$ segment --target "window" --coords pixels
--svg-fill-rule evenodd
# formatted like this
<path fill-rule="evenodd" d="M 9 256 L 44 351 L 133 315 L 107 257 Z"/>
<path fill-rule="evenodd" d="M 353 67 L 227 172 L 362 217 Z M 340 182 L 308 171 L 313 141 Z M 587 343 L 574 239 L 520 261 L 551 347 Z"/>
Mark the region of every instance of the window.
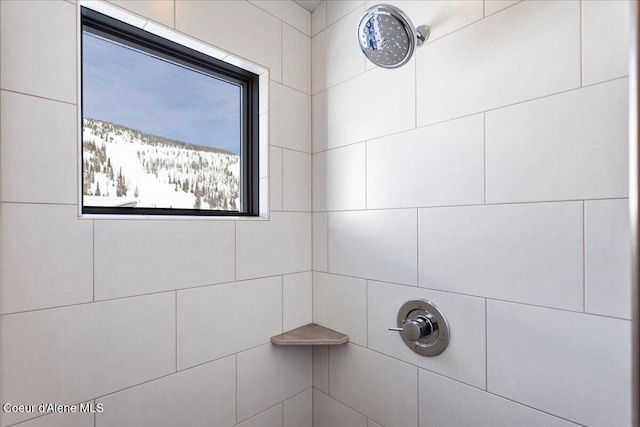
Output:
<path fill-rule="evenodd" d="M 258 215 L 258 75 L 83 7 L 82 12 L 82 212 L 89 214 L 203 215 Z"/>

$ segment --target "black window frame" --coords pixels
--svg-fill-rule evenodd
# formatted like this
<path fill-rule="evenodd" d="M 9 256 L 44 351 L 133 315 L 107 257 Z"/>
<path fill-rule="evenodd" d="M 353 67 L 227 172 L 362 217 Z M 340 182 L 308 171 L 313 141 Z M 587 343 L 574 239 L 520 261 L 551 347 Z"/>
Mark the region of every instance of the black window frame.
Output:
<path fill-rule="evenodd" d="M 259 76 L 249 71 L 205 54 L 85 7 L 81 7 L 81 35 L 80 39 L 81 59 L 83 54 L 82 35 L 86 31 L 148 53 L 186 67 L 241 86 L 241 111 L 240 190 L 241 196 L 239 211 L 198 209 L 130 207 L 96 207 L 84 205 L 84 195 L 81 191 L 81 208 L 82 214 L 188 216 L 259 216 Z M 80 64 L 80 89 L 82 95 L 82 58 Z M 81 123 L 80 128 L 82 133 L 84 113 L 80 104 Z M 81 156 L 84 155 L 83 140 L 81 138 Z M 83 157 L 80 166 L 83 179 Z"/>

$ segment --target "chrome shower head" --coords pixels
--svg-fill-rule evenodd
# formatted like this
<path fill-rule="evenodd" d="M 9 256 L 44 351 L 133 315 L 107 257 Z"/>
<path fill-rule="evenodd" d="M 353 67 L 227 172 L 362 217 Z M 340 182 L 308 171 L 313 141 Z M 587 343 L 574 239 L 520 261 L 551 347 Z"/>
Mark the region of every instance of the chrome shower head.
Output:
<path fill-rule="evenodd" d="M 414 30 L 413 25 L 407 15 L 399 9 L 391 5 L 381 4 L 372 7 L 366 11 L 358 26 L 358 36 L 360 47 L 367 58 L 374 64 L 384 68 L 397 68 L 409 61 L 416 47 L 425 42 L 430 34 L 427 26 L 421 26 Z"/>

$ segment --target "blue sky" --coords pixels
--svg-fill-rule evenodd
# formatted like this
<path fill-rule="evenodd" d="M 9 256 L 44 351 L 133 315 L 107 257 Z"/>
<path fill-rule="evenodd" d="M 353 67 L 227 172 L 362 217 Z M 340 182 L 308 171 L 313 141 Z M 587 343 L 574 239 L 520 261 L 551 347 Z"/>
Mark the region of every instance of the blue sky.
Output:
<path fill-rule="evenodd" d="M 83 36 L 83 116 L 119 124 L 148 133 L 194 144 L 216 147 L 239 153 L 240 147 L 240 87 L 120 45 L 85 32 Z"/>

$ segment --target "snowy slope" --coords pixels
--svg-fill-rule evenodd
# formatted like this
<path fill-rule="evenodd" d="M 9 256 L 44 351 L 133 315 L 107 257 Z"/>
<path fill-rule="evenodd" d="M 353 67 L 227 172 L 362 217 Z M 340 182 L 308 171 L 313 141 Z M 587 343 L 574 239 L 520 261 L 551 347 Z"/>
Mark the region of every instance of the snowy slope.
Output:
<path fill-rule="evenodd" d="M 84 206 L 130 206 L 135 202 L 136 207 L 231 210 L 239 210 L 240 200 L 240 167 L 239 156 L 234 153 L 209 147 L 194 145 L 147 134 L 122 126 L 93 119 L 83 119 L 83 184 Z"/>

